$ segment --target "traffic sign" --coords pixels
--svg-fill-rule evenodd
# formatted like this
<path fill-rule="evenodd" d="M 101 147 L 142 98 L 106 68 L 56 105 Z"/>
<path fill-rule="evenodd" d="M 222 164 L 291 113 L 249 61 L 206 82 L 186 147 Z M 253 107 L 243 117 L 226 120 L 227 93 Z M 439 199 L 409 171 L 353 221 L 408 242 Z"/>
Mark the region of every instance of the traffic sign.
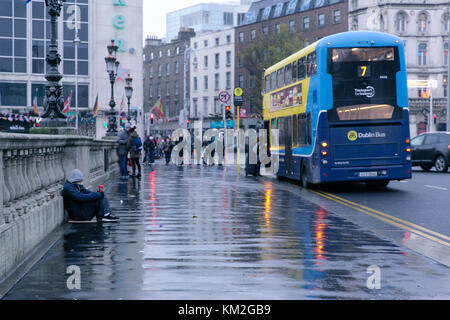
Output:
<path fill-rule="evenodd" d="M 228 92 L 224 91 L 223 91 L 219 93 L 219 99 L 222 103 L 226 103 L 230 100 L 231 96 Z"/>
<path fill-rule="evenodd" d="M 243 104 L 243 97 L 241 96 L 235 96 L 234 99 L 234 105 L 237 107 L 241 107 Z"/>
<path fill-rule="evenodd" d="M 236 89 L 235 87 L 234 94 L 235 96 L 239 97 L 243 95 L 243 91 L 242 88 L 238 87 Z"/>

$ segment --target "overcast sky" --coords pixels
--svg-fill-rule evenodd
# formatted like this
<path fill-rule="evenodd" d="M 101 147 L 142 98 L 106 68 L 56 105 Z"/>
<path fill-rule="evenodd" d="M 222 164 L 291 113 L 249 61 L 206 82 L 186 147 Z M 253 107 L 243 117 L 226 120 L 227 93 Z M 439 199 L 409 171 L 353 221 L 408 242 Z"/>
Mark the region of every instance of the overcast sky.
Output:
<path fill-rule="evenodd" d="M 144 10 L 144 39 L 149 35 L 154 35 L 160 37 L 160 38 L 166 35 L 166 14 L 173 11 L 191 6 L 200 3 L 217 3 L 228 2 L 221 0 L 153 0 L 143 0 Z"/>

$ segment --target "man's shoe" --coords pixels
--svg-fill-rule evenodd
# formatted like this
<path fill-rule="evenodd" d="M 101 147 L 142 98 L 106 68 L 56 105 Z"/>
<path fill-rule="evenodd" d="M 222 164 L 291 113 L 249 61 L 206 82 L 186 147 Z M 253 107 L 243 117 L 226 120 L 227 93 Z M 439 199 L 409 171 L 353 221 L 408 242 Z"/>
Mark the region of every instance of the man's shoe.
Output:
<path fill-rule="evenodd" d="M 107 214 L 102 218 L 102 222 L 118 222 L 120 219 L 114 216 L 110 213 L 108 214 Z"/>

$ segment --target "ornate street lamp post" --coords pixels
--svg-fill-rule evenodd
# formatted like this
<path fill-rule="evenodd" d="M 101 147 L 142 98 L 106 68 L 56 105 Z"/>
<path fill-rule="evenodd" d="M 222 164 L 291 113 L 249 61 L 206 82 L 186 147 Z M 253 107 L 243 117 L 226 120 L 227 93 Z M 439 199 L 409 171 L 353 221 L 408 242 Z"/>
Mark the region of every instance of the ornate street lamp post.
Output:
<path fill-rule="evenodd" d="M 133 90 L 132 84 L 133 78 L 132 79 L 129 73 L 128 75 L 125 79 L 126 83 L 125 89 L 125 93 L 128 100 L 128 112 L 127 117 L 128 123 L 131 123 L 130 106 L 130 100 L 132 96 Z"/>
<path fill-rule="evenodd" d="M 62 95 L 62 86 L 60 85 L 60 81 L 63 77 L 59 72 L 58 68 L 62 58 L 58 52 L 57 39 L 57 30 L 56 32 L 57 19 L 60 15 L 61 9 L 65 0 L 46 0 L 45 3 L 48 9 L 48 13 L 51 18 L 51 40 L 46 58 L 47 66 L 47 72 L 45 76 L 47 80 L 44 102 L 44 112 L 41 116 L 44 120 L 39 124 L 44 127 L 64 127 L 68 125 L 65 120 L 67 117 L 62 111 L 64 104 L 64 99 Z"/>
<path fill-rule="evenodd" d="M 118 132 L 117 129 L 117 113 L 114 109 L 116 104 L 114 100 L 114 84 L 117 77 L 117 73 L 120 62 L 117 60 L 116 55 L 118 48 L 117 44 L 116 46 L 113 39 L 111 40 L 111 44 L 107 46 L 107 48 L 109 55 L 105 59 L 107 71 L 109 75 L 110 79 L 111 89 L 111 97 L 109 105 L 111 110 L 105 113 L 108 115 L 108 129 L 106 135 L 109 136 L 116 136 Z"/>

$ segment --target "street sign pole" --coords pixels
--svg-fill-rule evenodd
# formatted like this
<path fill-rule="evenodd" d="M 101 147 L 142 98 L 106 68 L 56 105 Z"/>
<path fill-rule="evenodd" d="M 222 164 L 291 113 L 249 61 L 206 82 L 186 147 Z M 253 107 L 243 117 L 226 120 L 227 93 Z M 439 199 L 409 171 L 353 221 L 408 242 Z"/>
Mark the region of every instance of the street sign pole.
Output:
<path fill-rule="evenodd" d="M 240 128 L 240 108 L 243 104 L 243 92 L 242 88 L 238 87 L 234 89 L 234 104 L 235 108 L 237 111 L 237 130 L 241 129 Z M 239 142 L 240 144 L 239 133 L 238 135 L 237 148 L 237 152 L 238 176 L 240 175 L 240 147 Z"/>

